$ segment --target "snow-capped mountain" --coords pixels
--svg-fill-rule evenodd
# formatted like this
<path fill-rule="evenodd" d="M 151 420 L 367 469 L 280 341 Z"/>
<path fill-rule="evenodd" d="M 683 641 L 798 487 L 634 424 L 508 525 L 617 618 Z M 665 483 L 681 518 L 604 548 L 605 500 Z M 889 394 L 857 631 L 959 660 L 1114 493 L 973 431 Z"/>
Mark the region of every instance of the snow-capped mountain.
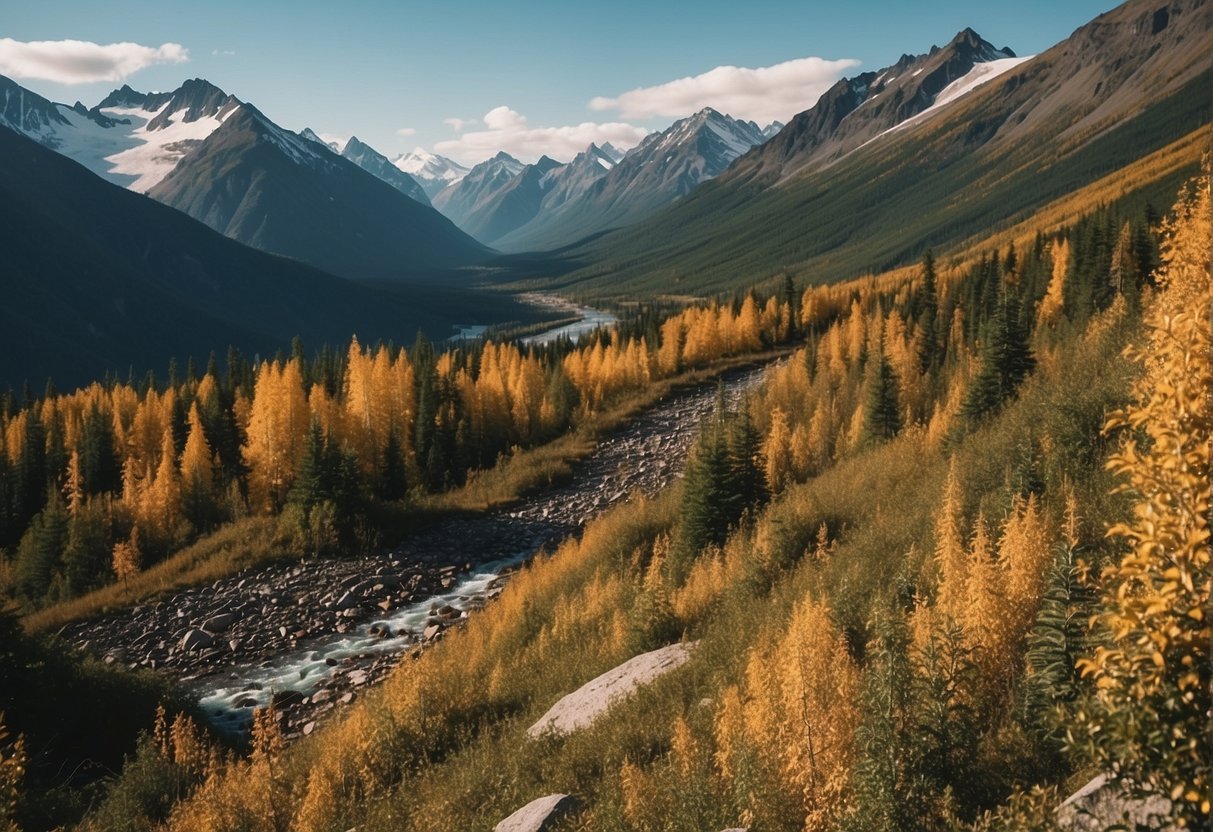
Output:
<path fill-rule="evenodd" d="M 474 262 L 484 257 L 484 250 L 439 214 L 328 147 L 278 126 L 250 104 L 242 104 L 147 194 L 182 211 L 226 235 L 254 247 L 302 260 L 339 276 L 378 281 L 408 279 L 420 273 Z M 351 140 L 344 150 L 357 152 L 362 145 Z"/>
<path fill-rule="evenodd" d="M 772 122 L 765 127 L 761 129 L 762 137 L 769 139 L 778 133 L 786 124 L 777 120 Z"/>
<path fill-rule="evenodd" d="M 928 117 L 1023 61 L 1009 47 L 997 48 L 966 27 L 944 47 L 933 46 L 925 55 L 903 55 L 894 65 L 838 81 L 810 109 L 799 114 L 769 142 L 742 161 L 731 175 L 750 171 L 790 175 L 809 166 L 830 164 L 884 133 Z"/>
<path fill-rule="evenodd" d="M 479 206 L 490 200 L 495 193 L 508 185 L 523 169 L 525 165 L 502 150 L 491 158 L 474 166 L 462 177 L 439 192 L 431 200 L 434 207 L 462 228 L 466 222 L 470 221 Z"/>
<path fill-rule="evenodd" d="M 1 79 L 5 124 L 74 160 L 112 182 L 145 193 L 165 177 L 177 163 L 213 131 L 241 104 L 238 100 L 202 79 L 191 79 L 174 92 L 143 94 L 123 85 L 89 111 L 79 102 L 73 107 L 47 101 L 7 79 Z"/>
<path fill-rule="evenodd" d="M 710 108 L 678 121 L 663 131 L 651 134 L 614 164 L 604 175 L 577 187 L 578 193 L 557 203 L 554 195 L 552 204 L 523 226 L 493 243 L 506 251 L 559 246 L 599 231 L 633 222 L 687 194 L 701 183 L 720 174 L 737 158 L 765 140 L 762 129 L 752 122 L 740 121 Z"/>
<path fill-rule="evenodd" d="M 396 158 L 392 163 L 398 168 L 413 177 L 431 200 L 443 189 L 459 181 L 470 172 L 468 168 L 448 158 L 428 152 L 421 148 L 416 148 L 413 152 L 404 154 Z"/>
<path fill-rule="evenodd" d="M 340 276 L 381 281 L 403 279 L 481 260 L 486 250 L 431 208 L 420 188 L 381 155 L 354 138 L 343 146 L 344 158 L 309 131 L 306 136 L 280 127 L 257 109 L 201 79 L 193 79 L 170 93 L 142 93 L 126 86 L 114 91 L 92 110 L 52 103 L 6 79 L 0 79 L 0 123 L 78 162 L 100 176 L 180 210 L 229 237 L 257 248 L 303 261 Z"/>
<path fill-rule="evenodd" d="M 415 179 L 395 166 L 383 155 L 354 136 L 340 144 L 336 142 L 326 142 L 309 128 L 305 128 L 299 135 L 315 143 L 322 145 L 377 177 L 416 201 L 428 206 L 430 202 L 424 190 Z"/>

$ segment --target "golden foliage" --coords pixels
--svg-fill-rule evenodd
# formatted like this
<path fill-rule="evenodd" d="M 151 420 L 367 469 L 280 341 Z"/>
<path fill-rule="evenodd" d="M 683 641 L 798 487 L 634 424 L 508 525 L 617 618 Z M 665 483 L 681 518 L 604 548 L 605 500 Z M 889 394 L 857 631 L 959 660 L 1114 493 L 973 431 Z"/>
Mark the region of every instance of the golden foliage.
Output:
<path fill-rule="evenodd" d="M 1127 546 L 1123 558 L 1101 575 L 1107 643 L 1078 664 L 1097 689 L 1096 700 L 1087 717 L 1100 754 L 1129 777 L 1171 798 L 1176 823 L 1191 828 L 1208 827 L 1211 784 L 1207 764 L 1209 725 L 1207 711 L 1211 677 L 1209 606 L 1213 575 L 1209 564 L 1210 446 L 1213 424 L 1210 310 L 1213 306 L 1213 279 L 1209 176 L 1207 172 L 1175 207 L 1176 218 L 1166 224 L 1161 267 L 1156 275 L 1160 290 L 1146 309 L 1149 344 L 1131 354 L 1145 371 L 1134 387 L 1134 404 L 1108 418 L 1107 429 L 1126 429 L 1126 439 L 1108 464 L 1135 499 L 1133 520 L 1115 526 L 1109 533 Z"/>

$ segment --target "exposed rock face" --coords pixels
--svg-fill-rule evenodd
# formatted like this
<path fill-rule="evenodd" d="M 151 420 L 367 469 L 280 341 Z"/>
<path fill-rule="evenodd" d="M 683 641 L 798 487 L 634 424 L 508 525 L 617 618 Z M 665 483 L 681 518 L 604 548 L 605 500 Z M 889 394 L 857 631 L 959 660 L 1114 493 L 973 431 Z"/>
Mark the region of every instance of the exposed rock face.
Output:
<path fill-rule="evenodd" d="M 577 810 L 579 802 L 574 796 L 563 794 L 552 794 L 537 799 L 527 804 L 497 824 L 494 828 L 495 832 L 544 832 L 552 828 L 566 815 Z"/>
<path fill-rule="evenodd" d="M 590 725 L 617 701 L 626 697 L 639 687 L 679 667 L 689 659 L 698 641 L 670 645 L 635 657 L 588 682 L 580 688 L 562 698 L 528 729 L 528 736 L 539 737 L 546 733 L 567 734 Z"/>
<path fill-rule="evenodd" d="M 1142 797 L 1132 795 L 1125 786 L 1102 773 L 1093 779 L 1063 802 L 1056 813 L 1059 827 L 1070 832 L 1101 832 L 1107 828 L 1170 830 L 1174 828 L 1168 821 L 1171 807 L 1170 801 L 1164 795 L 1154 794 Z"/>

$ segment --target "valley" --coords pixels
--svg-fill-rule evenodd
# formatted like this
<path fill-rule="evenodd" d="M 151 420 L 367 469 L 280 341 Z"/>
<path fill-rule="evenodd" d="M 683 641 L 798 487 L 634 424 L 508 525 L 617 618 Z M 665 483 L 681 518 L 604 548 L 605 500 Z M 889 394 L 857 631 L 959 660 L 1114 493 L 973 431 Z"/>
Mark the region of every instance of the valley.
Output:
<path fill-rule="evenodd" d="M 0 34 L 0 832 L 465 832 L 1057 832 L 1210 828 L 1213 355 L 1213 0 L 1081 0 L 957 8 L 867 0 L 845 7 L 760 0 L 747 6 L 404 4 L 282 10 L 224 0 L 167 14 L 68 0 L 14 7 Z"/>
<path fill-rule="evenodd" d="M 254 709 L 273 703 L 284 715 L 286 736 L 296 735 L 322 711 L 330 708 L 349 690 L 378 682 L 399 662 L 434 639 L 442 630 L 483 606 L 500 589 L 508 575 L 538 552 L 555 547 L 598 515 L 625 500 L 651 498 L 675 481 L 702 421 L 714 409 L 719 393 L 714 383 L 679 391 L 599 442 L 596 451 L 576 464 L 568 482 L 527 495 L 515 505 L 481 514 L 436 519 L 391 550 L 369 558 L 312 559 L 241 573 L 205 586 L 178 592 L 123 612 L 63 627 L 57 635 L 108 662 L 164 671 L 197 697 L 206 719 L 222 731 L 247 731 Z M 724 393 L 734 402 L 761 379 L 761 370 L 732 370 L 722 378 Z"/>

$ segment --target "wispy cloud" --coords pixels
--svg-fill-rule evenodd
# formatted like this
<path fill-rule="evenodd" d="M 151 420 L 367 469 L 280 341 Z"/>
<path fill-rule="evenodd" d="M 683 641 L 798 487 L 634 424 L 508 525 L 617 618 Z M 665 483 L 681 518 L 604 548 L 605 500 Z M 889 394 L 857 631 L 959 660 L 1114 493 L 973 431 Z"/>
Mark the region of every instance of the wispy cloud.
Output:
<path fill-rule="evenodd" d="M 213 49 L 211 53 L 212 56 L 220 56 L 222 57 L 235 56 L 236 52 L 233 50 L 227 50 Z"/>
<path fill-rule="evenodd" d="M 398 136 L 407 137 L 412 136 L 416 134 L 417 130 L 411 127 L 402 127 L 404 128 L 399 128 L 396 132 Z"/>
<path fill-rule="evenodd" d="M 637 144 L 648 133 L 645 129 L 626 123 L 613 122 L 605 123 L 585 122 L 574 125 L 547 127 L 532 127 L 523 115 L 504 105 L 487 112 L 483 118 L 484 130 L 463 133 L 459 138 L 440 142 L 435 145 L 435 151 L 465 164 L 476 163 L 503 150 L 525 162 L 531 162 L 544 155 L 566 162 L 593 142 L 600 144 L 608 142 L 621 149 L 627 149 Z"/>
<path fill-rule="evenodd" d="M 595 97 L 589 103 L 590 109 L 597 111 L 617 110 L 625 118 L 645 118 L 657 116 L 680 118 L 709 106 L 740 119 L 749 119 L 765 124 L 775 120 L 786 121 L 795 114 L 809 108 L 846 70 L 859 65 L 859 61 L 850 59 L 828 60 L 816 57 L 807 57 L 758 68 L 720 66 L 699 75 L 679 79 L 658 85 L 634 89 L 613 97 Z"/>
<path fill-rule="evenodd" d="M 479 123 L 479 119 L 465 119 L 454 117 L 443 119 L 443 123 L 449 126 L 457 132 L 461 132 L 467 127 Z"/>
<path fill-rule="evenodd" d="M 20 42 L 9 38 L 0 38 L 0 73 L 16 78 L 32 78 L 67 84 L 75 84 L 108 81 L 121 81 L 136 72 L 154 64 L 169 63 L 182 63 L 189 60 L 189 51 L 180 44 L 166 43 L 156 48 L 127 42 L 102 45 L 92 42 L 73 40 Z"/>

